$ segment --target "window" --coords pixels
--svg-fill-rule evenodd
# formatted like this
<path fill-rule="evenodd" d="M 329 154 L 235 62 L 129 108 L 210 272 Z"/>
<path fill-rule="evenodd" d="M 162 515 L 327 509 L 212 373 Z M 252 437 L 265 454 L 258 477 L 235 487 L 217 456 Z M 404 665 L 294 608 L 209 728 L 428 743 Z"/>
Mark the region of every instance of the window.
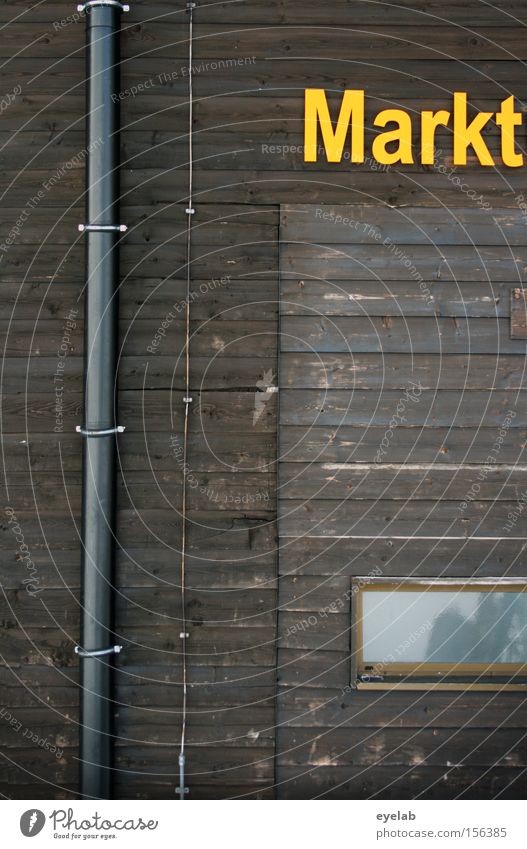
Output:
<path fill-rule="evenodd" d="M 527 583 L 491 583 L 417 582 L 401 580 L 397 582 L 357 585 L 355 612 L 355 649 L 357 686 L 384 687 L 390 684 L 412 689 L 420 689 L 441 685 L 445 688 L 497 689 L 512 684 L 523 689 L 522 675 L 527 680 Z"/>

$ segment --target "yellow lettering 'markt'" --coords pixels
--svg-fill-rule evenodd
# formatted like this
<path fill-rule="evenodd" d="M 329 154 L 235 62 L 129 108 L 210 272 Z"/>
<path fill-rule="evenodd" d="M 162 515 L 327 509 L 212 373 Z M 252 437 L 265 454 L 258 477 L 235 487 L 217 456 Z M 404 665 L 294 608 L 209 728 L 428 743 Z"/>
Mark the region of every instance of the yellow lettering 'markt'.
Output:
<path fill-rule="evenodd" d="M 454 118 L 453 122 L 454 144 L 453 161 L 455 165 L 467 165 L 467 147 L 472 146 L 480 163 L 486 166 L 491 166 L 495 164 L 493 159 L 481 135 L 481 131 L 492 117 L 494 113 L 482 112 L 477 114 L 470 124 L 467 124 L 467 94 L 463 92 L 454 92 Z"/>

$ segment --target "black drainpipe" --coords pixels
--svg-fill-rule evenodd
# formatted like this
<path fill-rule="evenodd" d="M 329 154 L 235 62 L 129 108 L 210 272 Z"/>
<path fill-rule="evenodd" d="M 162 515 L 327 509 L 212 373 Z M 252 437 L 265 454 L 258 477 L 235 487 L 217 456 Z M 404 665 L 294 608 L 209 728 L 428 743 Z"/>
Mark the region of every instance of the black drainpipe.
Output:
<path fill-rule="evenodd" d="M 113 620 L 116 436 L 122 429 L 117 426 L 116 409 L 117 334 L 118 306 L 117 294 L 119 266 L 118 247 L 120 233 L 127 228 L 119 225 L 119 102 L 116 96 L 119 91 L 119 37 L 121 12 L 129 9 L 115 0 L 90 0 L 77 9 L 86 13 L 87 74 L 86 125 L 87 174 L 85 223 L 78 226 L 86 237 L 86 269 L 84 355 L 84 424 L 76 429 L 83 436 L 83 480 L 81 578 L 81 643 L 75 650 L 80 659 L 80 793 L 85 798 L 110 798 L 112 785 L 112 656 L 122 648 L 114 645 Z"/>

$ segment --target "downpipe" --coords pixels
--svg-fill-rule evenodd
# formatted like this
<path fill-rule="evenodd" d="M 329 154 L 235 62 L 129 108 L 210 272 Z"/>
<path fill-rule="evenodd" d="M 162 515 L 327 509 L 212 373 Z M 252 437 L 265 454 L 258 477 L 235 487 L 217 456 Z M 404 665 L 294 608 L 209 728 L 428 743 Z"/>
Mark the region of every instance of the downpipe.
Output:
<path fill-rule="evenodd" d="M 83 425 L 76 428 L 83 440 L 82 538 L 81 555 L 81 641 L 75 650 L 80 662 L 80 791 L 82 798 L 109 799 L 112 791 L 112 682 L 113 660 L 122 647 L 114 644 L 113 616 L 116 450 L 116 437 L 124 428 L 117 425 L 116 394 L 118 318 L 119 239 L 127 227 L 119 223 L 119 99 L 114 97 L 119 91 L 119 50 L 121 13 L 129 8 L 116 0 L 90 0 L 77 8 L 86 14 L 87 83 L 86 106 L 86 219 L 78 228 L 84 235 L 86 273 L 84 351 L 84 402 Z"/>

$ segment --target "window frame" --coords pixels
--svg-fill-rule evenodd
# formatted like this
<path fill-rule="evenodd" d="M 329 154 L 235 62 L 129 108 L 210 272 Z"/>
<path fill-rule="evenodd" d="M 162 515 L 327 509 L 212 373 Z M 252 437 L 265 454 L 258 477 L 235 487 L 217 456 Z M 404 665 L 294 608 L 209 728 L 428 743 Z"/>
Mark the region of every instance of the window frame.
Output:
<path fill-rule="evenodd" d="M 527 690 L 527 663 L 488 664 L 451 662 L 447 663 L 408 662 L 393 663 L 365 662 L 362 656 L 362 601 L 364 592 L 431 591 L 527 592 L 527 579 L 520 578 L 508 579 L 487 579 L 381 578 L 375 579 L 359 577 L 352 579 L 351 675 L 352 685 L 358 689 L 403 689 L 426 690 L 430 689 Z"/>

